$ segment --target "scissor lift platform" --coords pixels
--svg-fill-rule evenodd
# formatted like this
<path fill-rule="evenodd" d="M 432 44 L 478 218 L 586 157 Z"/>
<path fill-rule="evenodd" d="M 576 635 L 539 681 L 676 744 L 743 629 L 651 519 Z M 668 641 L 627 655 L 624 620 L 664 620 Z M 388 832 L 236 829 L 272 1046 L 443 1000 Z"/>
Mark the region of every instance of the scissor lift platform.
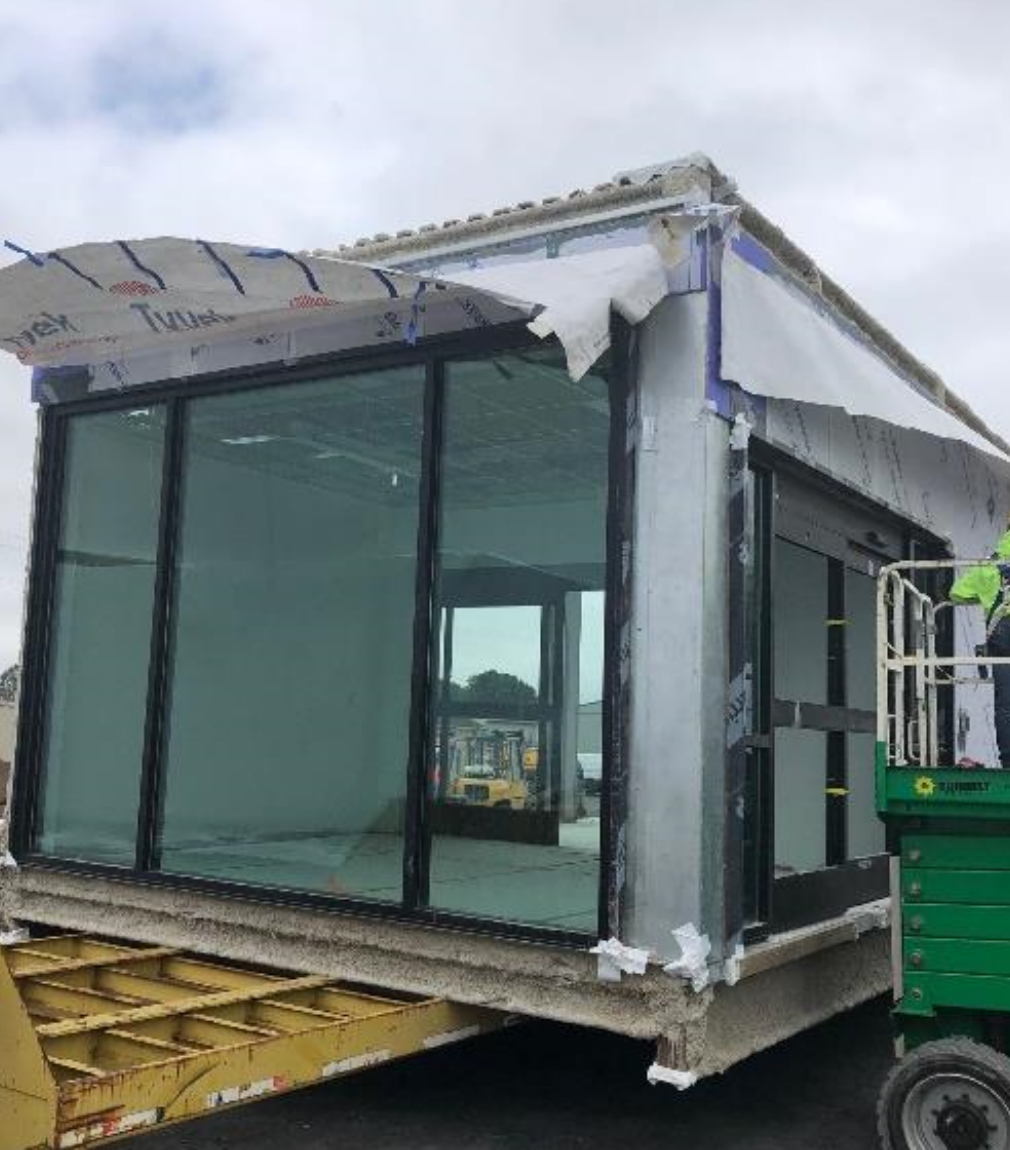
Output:
<path fill-rule="evenodd" d="M 1010 1150 L 1010 770 L 988 769 L 968 758 L 954 766 L 953 731 L 943 729 L 940 693 L 950 691 L 948 713 L 953 715 L 959 684 L 972 690 L 995 681 L 988 668 L 1010 664 L 1006 656 L 958 653 L 950 627 L 945 652 L 938 650 L 940 612 L 953 610 L 943 584 L 961 569 L 990 563 L 985 560 L 905 561 L 882 568 L 878 585 L 877 805 L 887 825 L 892 867 L 893 950 L 899 1061 L 884 1084 L 878 1107 L 878 1129 L 883 1150 Z"/>
<path fill-rule="evenodd" d="M 494 1010 L 342 984 L 328 977 L 278 974 L 231 966 L 169 948 L 139 946 L 77 936 L 40 938 L 0 947 L 0 1150 L 65 1150 L 97 1144 L 315 1084 L 502 1027 L 510 1017 Z"/>

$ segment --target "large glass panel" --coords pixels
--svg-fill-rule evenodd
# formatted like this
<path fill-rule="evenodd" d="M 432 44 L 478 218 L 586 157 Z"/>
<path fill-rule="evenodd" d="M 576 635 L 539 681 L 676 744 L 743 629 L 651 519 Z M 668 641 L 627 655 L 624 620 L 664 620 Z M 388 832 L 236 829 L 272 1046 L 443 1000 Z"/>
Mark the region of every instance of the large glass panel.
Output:
<path fill-rule="evenodd" d="M 152 407 L 74 417 L 67 424 L 62 509 L 56 564 L 46 722 L 43 736 L 40 812 L 35 848 L 45 854 L 111 864 L 134 864 L 143 751 L 161 491 L 165 419 L 162 407 Z"/>
<path fill-rule="evenodd" d="M 876 676 L 875 653 L 876 625 L 876 581 L 871 577 L 847 568 L 845 577 L 847 706 L 873 712 L 876 705 Z M 848 833 L 847 858 L 858 858 L 883 853 L 886 848 L 885 827 L 876 812 L 874 750 L 876 737 L 871 733 L 848 732 L 847 738 Z"/>
<path fill-rule="evenodd" d="M 400 900 L 410 703 L 424 372 L 412 367 L 192 400 L 186 430 L 171 658 L 161 849 L 161 869 L 227 880 L 383 900 Z"/>
<path fill-rule="evenodd" d="M 847 741 L 848 803 L 848 840 L 847 857 L 851 859 L 860 858 L 884 853 L 886 848 L 886 833 L 884 824 L 876 812 L 875 787 L 875 738 L 874 734 L 849 732 L 846 736 Z"/>
<path fill-rule="evenodd" d="M 603 630 L 609 422 L 608 385 L 602 373 L 573 382 L 558 351 L 540 350 L 448 364 L 446 378 L 438 591 L 442 621 L 429 798 L 430 904 L 443 909 L 531 924 L 589 931 L 597 930 L 600 837 L 599 794 L 602 767 Z"/>
<path fill-rule="evenodd" d="M 873 711 L 876 706 L 876 579 L 846 568 L 845 578 L 847 707 Z"/>
<path fill-rule="evenodd" d="M 775 694 L 776 698 L 822 704 L 827 702 L 827 648 L 828 562 L 825 556 L 778 538 L 775 543 L 773 566 Z"/>
<path fill-rule="evenodd" d="M 823 868 L 826 864 L 826 800 L 825 795 L 827 735 L 820 731 L 785 728 L 775 732 L 775 877 Z"/>

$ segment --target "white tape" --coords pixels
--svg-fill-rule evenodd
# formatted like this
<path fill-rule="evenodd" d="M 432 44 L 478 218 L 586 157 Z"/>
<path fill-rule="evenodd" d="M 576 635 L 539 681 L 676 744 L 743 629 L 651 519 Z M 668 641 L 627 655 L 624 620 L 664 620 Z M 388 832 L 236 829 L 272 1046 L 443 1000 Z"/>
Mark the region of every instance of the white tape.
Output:
<path fill-rule="evenodd" d="M 851 908 L 845 916 L 854 926 L 857 936 L 874 929 L 888 929 L 891 921 L 891 907 L 890 900 L 886 898 L 874 902 Z"/>
<path fill-rule="evenodd" d="M 654 1062 L 647 1071 L 647 1079 L 650 1085 L 661 1083 L 674 1086 L 677 1090 L 684 1091 L 695 1085 L 699 1079 L 694 1071 L 683 1071 L 666 1067 Z"/>
<path fill-rule="evenodd" d="M 662 968 L 666 973 L 687 979 L 696 993 L 700 993 L 709 983 L 708 958 L 711 952 L 711 944 L 707 935 L 700 934 L 693 923 L 689 923 L 672 931 L 674 938 L 681 950 L 680 957 Z"/>
<path fill-rule="evenodd" d="M 477 1024 L 466 1027 L 430 1036 L 424 1039 L 423 1045 L 427 1049 L 433 1049 L 460 1041 L 479 1035 L 481 1029 Z"/>
<path fill-rule="evenodd" d="M 364 1069 L 389 1061 L 393 1056 L 389 1049 L 370 1051 L 326 1064 L 322 1069 L 321 1077 L 329 1078 Z"/>
<path fill-rule="evenodd" d="M 230 1088 L 209 1094 L 206 1101 L 207 1109 L 213 1109 L 254 1099 L 285 1089 L 287 1085 L 286 1079 L 280 1076 L 269 1078 Z"/>
<path fill-rule="evenodd" d="M 732 987 L 739 982 L 741 975 L 741 966 L 745 953 L 745 948 L 738 943 L 733 954 L 724 962 L 724 979 L 727 985 Z"/>
<path fill-rule="evenodd" d="M 158 1108 L 134 1113 L 118 1119 L 112 1119 L 65 1132 L 59 1135 L 57 1144 L 60 1150 L 67 1150 L 100 1139 L 121 1135 L 156 1125 L 161 1121 L 162 1113 Z"/>
<path fill-rule="evenodd" d="M 598 956 L 598 978 L 602 981 L 619 981 L 622 973 L 641 975 L 646 972 L 649 954 L 646 950 L 628 946 L 613 937 L 608 940 L 601 940 L 589 952 Z"/>
<path fill-rule="evenodd" d="M 747 449 L 752 429 L 751 425 L 743 411 L 736 414 L 730 435 L 729 446 L 732 451 L 741 451 Z"/>

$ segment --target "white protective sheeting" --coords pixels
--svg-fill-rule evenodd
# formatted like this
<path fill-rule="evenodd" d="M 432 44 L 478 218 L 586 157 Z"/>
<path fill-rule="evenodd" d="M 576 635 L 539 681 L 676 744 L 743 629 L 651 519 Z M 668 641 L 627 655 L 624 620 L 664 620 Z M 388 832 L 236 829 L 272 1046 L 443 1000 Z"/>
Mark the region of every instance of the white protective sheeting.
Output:
<path fill-rule="evenodd" d="M 909 385 L 883 358 L 820 312 L 802 292 L 779 278 L 754 267 L 728 245 L 722 264 L 722 329 L 721 376 L 754 395 L 839 407 L 853 415 L 868 416 L 943 438 L 959 440 L 1004 459 L 998 448 Z"/>
<path fill-rule="evenodd" d="M 88 244 L 45 255 L 33 254 L 0 272 L 0 346 L 32 366 L 108 366 L 155 351 L 194 351 L 216 341 L 269 343 L 274 335 L 308 327 L 333 327 L 332 350 L 362 345 L 363 322 L 381 327 L 384 339 L 412 342 L 429 331 L 462 331 L 525 319 L 540 338 L 555 333 L 566 350 L 571 375 L 581 377 L 608 347 L 611 309 L 637 324 L 669 291 L 667 264 L 653 243 L 461 273 L 452 280 L 427 278 L 362 263 L 231 244 L 163 238 L 138 241 Z"/>
<path fill-rule="evenodd" d="M 654 245 L 643 244 L 533 262 L 508 264 L 453 275 L 453 280 L 501 296 L 536 300 L 544 309 L 528 326 L 541 338 L 554 333 L 565 348 L 570 375 L 578 380 L 610 346 L 610 316 L 613 309 L 631 324 L 639 324 L 669 292 L 667 266 Z M 686 259 L 686 249 L 680 249 L 675 258 Z"/>

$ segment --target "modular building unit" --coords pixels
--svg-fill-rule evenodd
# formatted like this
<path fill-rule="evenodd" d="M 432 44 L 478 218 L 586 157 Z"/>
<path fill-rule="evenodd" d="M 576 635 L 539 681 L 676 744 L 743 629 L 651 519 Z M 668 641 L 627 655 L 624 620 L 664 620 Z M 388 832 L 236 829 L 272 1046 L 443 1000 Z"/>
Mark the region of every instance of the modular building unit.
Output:
<path fill-rule="evenodd" d="M 311 255 L 178 241 L 86 246 L 4 272 L 1 344 L 35 366 L 41 431 L 20 719 L 1 907 L 9 924 L 77 930 L 596 1026 L 659 1042 L 655 1076 L 684 1085 L 878 992 L 887 985 L 887 852 L 873 803 L 874 579 L 880 564 L 897 558 L 986 553 L 1007 522 L 1010 479 L 1004 443 L 700 157 L 623 175 L 593 191 Z M 966 688 L 944 717 L 956 753 L 992 762 L 991 698 Z"/>

